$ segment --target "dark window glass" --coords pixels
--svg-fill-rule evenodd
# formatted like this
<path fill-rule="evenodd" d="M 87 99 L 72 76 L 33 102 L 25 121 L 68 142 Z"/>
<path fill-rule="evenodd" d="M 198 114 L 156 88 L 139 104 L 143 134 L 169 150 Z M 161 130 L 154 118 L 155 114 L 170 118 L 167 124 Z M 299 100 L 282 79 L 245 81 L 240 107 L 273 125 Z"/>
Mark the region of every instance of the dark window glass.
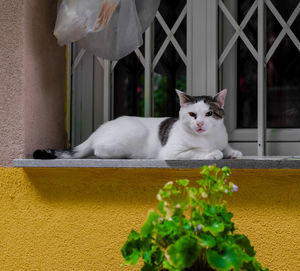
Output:
<path fill-rule="evenodd" d="M 120 60 L 117 64 L 114 71 L 114 118 L 124 115 L 133 116 L 144 116 L 144 68 L 140 61 L 137 57 L 135 53 L 131 53 L 130 55 Z"/>
<path fill-rule="evenodd" d="M 238 92 L 237 93 L 237 128 L 253 128 L 257 127 L 257 62 L 243 41 L 239 37 L 237 48 L 238 52 L 237 75 L 238 80 L 237 85 Z M 244 30 L 245 33 L 254 47 L 257 48 L 257 10 L 252 16 L 250 20 L 246 26 Z M 245 1 L 238 1 L 238 22 L 241 23 L 245 17 L 248 12 L 254 1 L 252 0 Z"/>
<path fill-rule="evenodd" d="M 300 53 L 299 51 L 289 37 L 286 34 L 285 36 L 269 61 L 267 65 L 267 73 L 268 77 L 267 82 L 268 89 L 267 94 L 267 126 L 270 128 L 300 128 Z M 268 48 L 270 48 L 278 36 L 282 29 L 282 28 L 272 13 L 268 11 L 267 29 L 268 33 Z M 298 0 L 285 0 L 287 1 L 272 0 L 275 6 L 281 14 L 284 20 L 288 20 L 288 19 L 299 2 Z M 300 24 L 296 25 L 294 21 L 293 30 L 295 35 L 299 37 L 300 35 Z"/>
<path fill-rule="evenodd" d="M 286 34 L 267 64 L 267 128 L 300 128 L 300 52 L 289 37 Z M 257 69 L 257 63 L 241 40 L 238 45 L 238 91 L 237 95 L 238 99 L 237 110 L 238 114 L 237 121 L 238 128 L 257 128 L 257 91 L 257 77 L 256 73 Z M 281 31 L 282 27 L 269 9 L 266 6 L 267 22 L 267 50 L 269 50 Z M 284 20 L 288 20 L 298 3 L 298 0 L 288 0 L 286 1 L 272 0 L 272 2 L 282 16 Z M 245 32 L 256 49 L 258 44 L 256 40 L 257 32 L 257 14 L 255 20 L 251 19 L 246 28 Z M 239 1 L 238 10 L 239 21 L 241 21 L 247 12 L 245 6 L 249 6 L 250 1 Z M 300 26 L 296 19 L 291 28 L 295 35 L 300 38 Z"/>

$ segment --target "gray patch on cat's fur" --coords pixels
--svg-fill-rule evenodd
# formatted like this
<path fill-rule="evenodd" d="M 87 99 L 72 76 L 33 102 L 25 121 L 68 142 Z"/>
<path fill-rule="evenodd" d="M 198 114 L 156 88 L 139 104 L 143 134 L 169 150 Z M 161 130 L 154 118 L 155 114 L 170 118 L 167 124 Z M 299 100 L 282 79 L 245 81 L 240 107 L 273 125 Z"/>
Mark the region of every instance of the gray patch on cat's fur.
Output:
<path fill-rule="evenodd" d="M 174 124 L 178 119 L 174 118 L 168 118 L 160 123 L 159 130 L 159 138 L 161 142 L 162 146 L 163 146 L 167 143 L 169 136 L 171 130 Z"/>
<path fill-rule="evenodd" d="M 207 104 L 209 105 L 210 109 L 213 113 L 212 117 L 213 117 L 216 119 L 220 119 L 224 118 L 224 109 L 219 106 L 219 105 L 214 98 L 215 97 L 209 96 L 192 96 L 185 94 L 186 100 L 190 103 L 196 103 L 202 101 Z"/>
<path fill-rule="evenodd" d="M 192 96 L 185 94 L 184 95 L 185 99 L 187 103 L 196 103 L 202 101 L 205 103 L 209 104 L 211 102 L 215 102 L 213 97 L 209 96 Z"/>
<path fill-rule="evenodd" d="M 218 103 L 214 102 L 209 102 L 210 109 L 213 113 L 212 117 L 216 119 L 220 119 L 224 118 L 224 109 L 220 107 Z"/>

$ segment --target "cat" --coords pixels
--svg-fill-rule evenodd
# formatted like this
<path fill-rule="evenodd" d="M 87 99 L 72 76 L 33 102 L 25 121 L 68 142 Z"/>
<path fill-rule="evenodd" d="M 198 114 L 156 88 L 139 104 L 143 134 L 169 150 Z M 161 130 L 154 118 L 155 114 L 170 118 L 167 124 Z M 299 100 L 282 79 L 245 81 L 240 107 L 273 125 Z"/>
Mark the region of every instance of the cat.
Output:
<path fill-rule="evenodd" d="M 93 155 L 99 158 L 106 159 L 157 159 L 168 160 L 187 159 L 212 160 L 226 158 L 239 158 L 243 156 L 240 151 L 232 149 L 228 143 L 228 137 L 224 122 L 224 105 L 227 91 L 225 88 L 215 96 L 190 96 L 181 91 L 176 90 L 180 103 L 179 119 L 166 117 L 164 118 L 153 118 L 133 117 L 123 116 L 103 124 L 84 142 L 71 150 L 36 150 L 32 156 L 36 159 L 68 159 L 81 158 Z"/>

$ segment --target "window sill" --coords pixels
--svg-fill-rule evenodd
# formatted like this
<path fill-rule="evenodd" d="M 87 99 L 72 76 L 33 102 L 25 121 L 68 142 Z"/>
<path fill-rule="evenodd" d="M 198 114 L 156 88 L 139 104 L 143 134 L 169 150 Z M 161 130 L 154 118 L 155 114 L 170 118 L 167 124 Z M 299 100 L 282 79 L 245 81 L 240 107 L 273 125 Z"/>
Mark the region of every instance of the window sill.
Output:
<path fill-rule="evenodd" d="M 112 159 L 109 160 L 105 159 L 69 159 L 47 160 L 21 159 L 14 159 L 14 167 L 25 168 L 163 168 L 180 168 L 184 169 L 193 168 L 199 168 L 204 165 L 215 164 L 219 167 L 227 166 L 231 168 L 242 169 L 300 169 L 300 157 L 258 157 L 253 156 L 249 157 L 244 157 L 240 159 L 204 160 L 163 160 L 141 159 L 122 159 L 118 160 Z"/>

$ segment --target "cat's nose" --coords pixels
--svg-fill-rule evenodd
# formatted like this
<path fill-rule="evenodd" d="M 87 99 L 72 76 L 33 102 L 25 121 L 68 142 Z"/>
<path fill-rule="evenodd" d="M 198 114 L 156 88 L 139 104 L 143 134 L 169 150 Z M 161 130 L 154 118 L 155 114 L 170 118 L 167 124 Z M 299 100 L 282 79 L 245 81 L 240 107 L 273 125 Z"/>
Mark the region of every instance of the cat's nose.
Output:
<path fill-rule="evenodd" d="M 197 125 L 200 129 L 204 124 L 204 122 L 202 121 L 198 121 L 197 124 Z"/>

